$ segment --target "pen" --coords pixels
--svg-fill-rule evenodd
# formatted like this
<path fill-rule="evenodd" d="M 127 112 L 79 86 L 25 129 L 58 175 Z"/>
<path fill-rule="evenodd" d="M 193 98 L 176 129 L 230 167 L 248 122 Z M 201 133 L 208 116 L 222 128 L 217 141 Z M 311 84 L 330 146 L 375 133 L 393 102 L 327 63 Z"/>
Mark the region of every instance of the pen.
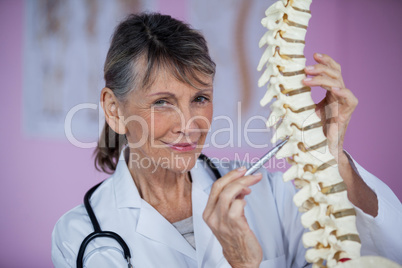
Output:
<path fill-rule="evenodd" d="M 289 138 L 290 137 L 286 137 L 283 141 L 278 144 L 272 149 L 262 157 L 255 163 L 249 168 L 245 174 L 245 176 L 250 175 L 251 175 L 257 171 L 259 169 L 270 159 L 285 145 Z"/>

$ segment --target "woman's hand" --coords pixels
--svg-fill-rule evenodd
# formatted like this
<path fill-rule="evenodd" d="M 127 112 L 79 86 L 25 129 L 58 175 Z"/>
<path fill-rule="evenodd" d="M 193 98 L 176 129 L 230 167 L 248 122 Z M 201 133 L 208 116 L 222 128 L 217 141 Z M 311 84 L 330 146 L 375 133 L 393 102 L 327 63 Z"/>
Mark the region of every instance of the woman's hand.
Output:
<path fill-rule="evenodd" d="M 306 86 L 320 86 L 327 90 L 326 96 L 316 107 L 316 111 L 323 123 L 324 133 L 327 137 L 329 149 L 331 153 L 337 161 L 340 174 L 346 184 L 348 193 L 348 198 L 353 204 L 374 217 L 378 214 L 378 202 L 376 194 L 367 185 L 351 166 L 348 158 L 343 150 L 344 137 L 353 112 L 359 102 L 351 91 L 345 87 L 341 72 L 341 68 L 339 64 L 333 60 L 330 56 L 316 53 L 314 57 L 318 64 L 306 67 L 305 71 L 307 75 L 314 76 L 308 78 L 303 81 Z"/>
<path fill-rule="evenodd" d="M 324 132 L 328 140 L 328 145 L 331 153 L 339 163 L 338 156 L 343 155 L 343 144 L 346 130 L 353 112 L 358 104 L 358 100 L 350 90 L 346 88 L 342 77 L 340 65 L 336 62 L 328 55 L 315 53 L 314 57 L 318 64 L 311 66 L 307 66 L 305 69 L 306 74 L 312 76 L 303 81 L 306 86 L 320 86 L 327 90 L 326 96 L 316 107 L 316 112 L 321 119 L 323 124 Z"/>
<path fill-rule="evenodd" d="M 258 174 L 249 176 L 244 176 L 246 170 L 244 167 L 232 171 L 222 177 L 213 184 L 205 210 L 202 217 L 219 241 L 223 249 L 223 254 L 232 267 L 259 267 L 262 260 L 262 249 L 256 237 L 250 228 L 244 215 L 244 208 L 246 204 L 244 197 L 252 192 L 249 187 L 261 181 L 262 175 Z"/>

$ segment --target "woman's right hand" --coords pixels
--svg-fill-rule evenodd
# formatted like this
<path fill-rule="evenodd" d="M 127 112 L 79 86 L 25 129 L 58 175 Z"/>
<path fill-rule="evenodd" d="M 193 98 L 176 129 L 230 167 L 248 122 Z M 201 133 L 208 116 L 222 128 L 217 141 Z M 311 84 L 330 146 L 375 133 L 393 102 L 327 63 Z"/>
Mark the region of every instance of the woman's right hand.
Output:
<path fill-rule="evenodd" d="M 242 167 L 234 170 L 222 177 L 213 184 L 205 210 L 202 217 L 219 241 L 223 249 L 223 253 L 226 259 L 232 267 L 240 268 L 247 267 L 259 267 L 262 260 L 262 249 L 255 235 L 250 228 L 244 214 L 244 208 L 246 204 L 244 197 L 252 192 L 249 187 L 259 182 L 262 178 L 262 173 L 248 176 L 243 176 L 246 172 L 246 168 Z"/>

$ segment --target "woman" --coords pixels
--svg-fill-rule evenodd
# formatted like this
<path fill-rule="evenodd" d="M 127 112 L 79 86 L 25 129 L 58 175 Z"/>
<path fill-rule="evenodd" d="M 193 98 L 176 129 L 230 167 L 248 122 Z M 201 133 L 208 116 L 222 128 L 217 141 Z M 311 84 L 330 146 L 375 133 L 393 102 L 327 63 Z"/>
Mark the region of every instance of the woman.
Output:
<path fill-rule="evenodd" d="M 158 14 L 141 14 L 130 16 L 117 27 L 105 63 L 104 74 L 106 85 L 101 94 L 101 102 L 107 123 L 96 153 L 96 164 L 104 171 L 114 173 L 92 195 L 91 204 L 102 229 L 118 233 L 129 246 L 134 267 L 302 267 L 306 265 L 304 258 L 305 250 L 301 242 L 302 228 L 299 214 L 291 199 L 295 191 L 291 183 L 284 184 L 280 174 L 270 174 L 264 170 L 252 176 L 244 176 L 246 169 L 217 165 L 222 177 L 218 180 L 199 157 L 212 120 L 213 80 L 216 67 L 209 55 L 205 40 L 198 32 L 171 17 Z M 343 137 L 357 101 L 352 92 L 346 89 L 343 83 L 339 65 L 328 56 L 315 54 L 317 64 L 305 69 L 312 79 L 305 79 L 305 85 L 326 87 L 328 92 L 318 111 L 324 120 L 323 110 L 326 102 L 339 101 L 338 129 L 328 128 L 327 133 L 333 154 L 337 157 L 341 174 L 348 188 L 349 199 L 356 205 L 358 226 L 361 236 L 363 254 L 377 254 L 396 260 L 401 244 L 391 237 L 401 237 L 401 230 L 390 232 L 401 219 L 401 204 L 390 189 L 347 157 L 342 148 Z M 52 259 L 56 267 L 75 267 L 81 242 L 94 229 L 82 204 L 64 215 L 57 224 L 53 233 Z M 96 238 L 86 248 L 83 261 L 87 267 L 122 267 L 126 264 L 119 244 L 110 238 Z M 385 240 L 395 250 L 385 250 L 377 245 Z"/>

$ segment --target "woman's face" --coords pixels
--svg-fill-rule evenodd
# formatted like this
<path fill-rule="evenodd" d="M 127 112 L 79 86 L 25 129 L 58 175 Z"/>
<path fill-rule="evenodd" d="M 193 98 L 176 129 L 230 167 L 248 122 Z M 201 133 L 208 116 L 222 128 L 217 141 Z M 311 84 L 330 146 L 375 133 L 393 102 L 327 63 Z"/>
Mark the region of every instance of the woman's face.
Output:
<path fill-rule="evenodd" d="M 130 148 L 130 157 L 129 168 L 136 168 L 147 169 L 153 173 L 157 168 L 168 169 L 175 172 L 187 172 L 195 165 L 196 160 L 202 149 L 211 123 L 213 111 L 212 98 L 213 100 L 212 77 L 203 77 L 204 82 L 211 86 L 203 86 L 195 84 L 200 90 L 179 81 L 168 72 L 159 72 L 154 82 L 149 88 L 142 90 L 135 90 L 129 94 L 123 106 L 122 110 L 126 123 L 126 134 Z"/>

